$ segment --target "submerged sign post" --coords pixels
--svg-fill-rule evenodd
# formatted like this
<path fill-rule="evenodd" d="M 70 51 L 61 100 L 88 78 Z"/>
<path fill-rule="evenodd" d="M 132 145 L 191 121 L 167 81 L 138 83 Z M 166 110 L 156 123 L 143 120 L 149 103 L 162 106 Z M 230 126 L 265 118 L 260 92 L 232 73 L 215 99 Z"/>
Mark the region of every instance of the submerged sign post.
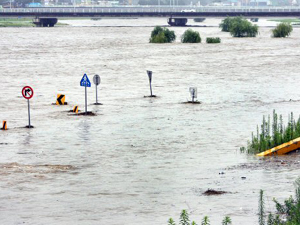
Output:
<path fill-rule="evenodd" d="M 194 102 L 194 99 L 197 98 L 197 88 L 195 87 L 190 87 L 189 90 L 190 93 L 192 98 L 192 102 Z"/>
<path fill-rule="evenodd" d="M 100 83 L 101 81 L 100 76 L 96 74 L 95 76 L 94 74 L 93 81 L 94 82 L 96 89 L 96 103 L 94 104 L 98 105 L 99 103 L 98 102 L 97 87 Z"/>
<path fill-rule="evenodd" d="M 30 104 L 29 100 L 33 97 L 34 92 L 32 88 L 29 86 L 25 86 L 22 90 L 22 94 L 25 99 L 27 99 L 28 103 L 28 117 L 29 123 L 28 128 L 32 128 L 31 124 L 30 123 Z"/>
<path fill-rule="evenodd" d="M 152 71 L 147 70 L 148 78 L 149 78 L 150 90 L 150 95 L 151 93 L 150 97 L 154 96 L 152 94 L 152 88 L 151 84 L 152 80 Z"/>
<path fill-rule="evenodd" d="M 80 86 L 84 86 L 85 88 L 85 113 L 87 116 L 87 87 L 91 87 L 91 83 L 86 74 L 85 73 L 80 82 Z"/>

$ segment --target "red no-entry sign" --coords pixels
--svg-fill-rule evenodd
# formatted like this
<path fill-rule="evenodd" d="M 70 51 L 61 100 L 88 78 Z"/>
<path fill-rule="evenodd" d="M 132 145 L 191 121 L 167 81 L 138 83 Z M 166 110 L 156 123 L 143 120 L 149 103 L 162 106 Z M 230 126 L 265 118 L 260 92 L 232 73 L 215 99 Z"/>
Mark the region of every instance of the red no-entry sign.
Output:
<path fill-rule="evenodd" d="M 22 94 L 24 98 L 29 100 L 30 99 L 32 98 L 34 93 L 33 89 L 29 86 L 25 86 L 22 90 Z"/>

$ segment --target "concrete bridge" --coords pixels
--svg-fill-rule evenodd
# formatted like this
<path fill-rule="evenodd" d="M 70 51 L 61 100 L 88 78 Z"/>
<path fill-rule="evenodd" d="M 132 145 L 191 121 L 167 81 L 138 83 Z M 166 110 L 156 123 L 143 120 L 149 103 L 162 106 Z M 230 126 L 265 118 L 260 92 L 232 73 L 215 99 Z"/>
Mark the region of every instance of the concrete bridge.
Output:
<path fill-rule="evenodd" d="M 54 18 L 59 17 L 183 17 L 187 18 L 204 17 L 221 17 L 232 16 L 259 17 L 300 17 L 300 7 L 271 7 L 267 6 L 263 7 L 201 7 L 179 6 L 164 6 L 134 7 L 136 6 L 120 7 L 49 7 L 27 8 L 10 8 L 0 9 L 0 17 L 50 17 Z"/>

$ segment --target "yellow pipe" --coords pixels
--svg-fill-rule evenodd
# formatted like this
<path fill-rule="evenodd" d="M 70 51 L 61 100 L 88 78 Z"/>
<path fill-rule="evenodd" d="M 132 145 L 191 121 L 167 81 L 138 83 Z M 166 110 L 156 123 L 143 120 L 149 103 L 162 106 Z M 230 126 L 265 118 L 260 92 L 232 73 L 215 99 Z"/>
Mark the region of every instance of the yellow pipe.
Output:
<path fill-rule="evenodd" d="M 262 156 L 279 155 L 283 155 L 287 153 L 295 150 L 299 148 L 300 148 L 300 137 L 295 139 L 294 139 L 288 142 L 284 143 L 280 145 L 265 151 L 258 154 L 256 155 L 258 156 Z"/>

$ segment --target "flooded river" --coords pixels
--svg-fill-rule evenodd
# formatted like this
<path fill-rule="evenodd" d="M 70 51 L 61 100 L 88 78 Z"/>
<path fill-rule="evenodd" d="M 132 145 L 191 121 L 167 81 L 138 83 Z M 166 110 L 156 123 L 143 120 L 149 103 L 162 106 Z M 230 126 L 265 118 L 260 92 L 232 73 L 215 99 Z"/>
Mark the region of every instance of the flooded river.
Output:
<path fill-rule="evenodd" d="M 238 152 L 240 145 L 244 147 L 264 115 L 271 114 L 274 109 L 283 116 L 286 124 L 288 112 L 293 111 L 295 115 L 300 115 L 299 70 L 300 48 L 300 29 L 295 28 L 290 38 L 272 39 L 269 25 L 275 24 L 261 19 L 260 34 L 255 38 L 233 38 L 227 33 L 222 33 L 217 26 L 221 19 L 208 19 L 202 24 L 213 27 L 194 27 L 202 36 L 202 44 L 180 44 L 180 37 L 186 29 L 182 27 L 172 28 L 178 37 L 175 44 L 149 44 L 149 37 L 154 25 L 166 25 L 166 19 L 143 18 L 122 20 L 116 19 L 66 21 L 74 26 L 47 28 L 0 28 L 0 59 L 1 63 L 0 120 L 7 120 L 9 131 L 0 131 L 0 224 L 61 224 L 164 225 L 171 216 L 177 221 L 181 210 L 187 208 L 191 219 L 199 223 L 205 215 L 209 216 L 212 224 L 221 224 L 222 217 L 229 215 L 235 224 L 252 225 L 257 223 L 257 212 L 259 189 L 266 190 L 266 211 L 274 211 L 273 197 L 283 200 L 294 192 L 293 182 L 299 175 L 300 159 L 299 154 L 264 160 Z M 88 110 L 95 112 L 96 116 L 87 117 L 75 116 L 68 112 L 75 104 L 84 111 L 84 88 L 78 84 L 85 72 L 91 80 L 94 74 L 101 75 L 101 83 L 98 90 L 99 100 L 103 105 L 95 107 L 95 87 L 88 88 Z M 28 124 L 27 101 L 21 96 L 21 88 L 29 84 L 35 92 L 31 101 L 31 122 L 35 129 L 22 128 Z M 197 87 L 200 105 L 181 104 L 189 99 L 188 87 Z M 155 99 L 143 98 L 150 93 L 146 70 L 153 70 L 153 94 L 159 96 Z M 52 106 L 58 93 L 66 95 L 67 106 Z M 202 194 L 209 188 L 229 192 L 218 196 L 206 196 Z M 206 36 L 222 38 L 222 44 L 210 45 L 205 43 Z"/>

